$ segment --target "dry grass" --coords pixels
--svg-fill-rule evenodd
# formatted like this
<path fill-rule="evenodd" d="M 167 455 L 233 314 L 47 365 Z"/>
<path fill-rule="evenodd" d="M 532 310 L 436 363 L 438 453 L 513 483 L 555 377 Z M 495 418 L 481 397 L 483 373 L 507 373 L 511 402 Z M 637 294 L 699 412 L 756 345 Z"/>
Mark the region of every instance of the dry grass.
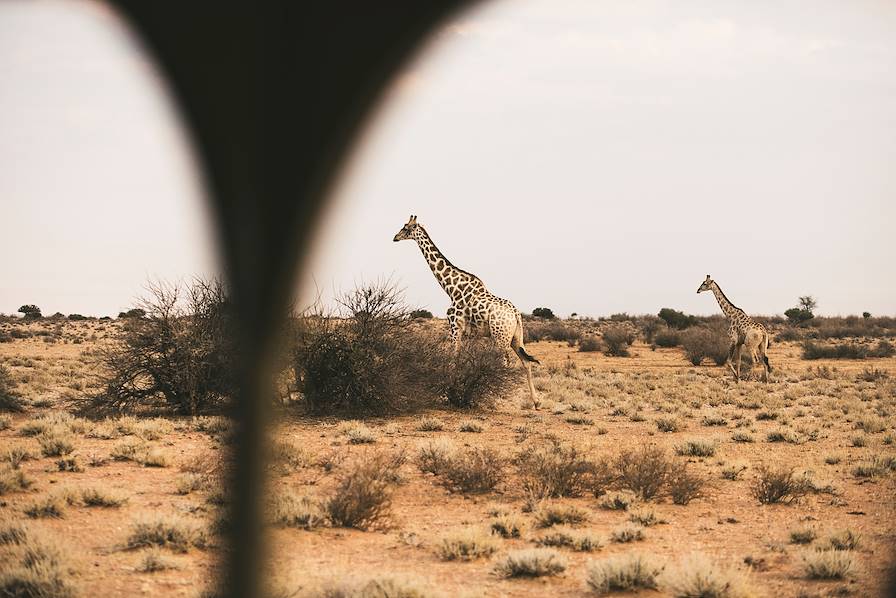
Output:
<path fill-rule="evenodd" d="M 7 549 L 0 555 L 3 565 L 0 569 L 0 596 L 15 598 L 70 598 L 78 595 L 78 588 L 72 578 L 72 571 L 66 564 L 60 549 L 46 537 L 29 530 L 23 530 L 13 543 L 7 543 Z"/>
<path fill-rule="evenodd" d="M 591 478 L 595 467 L 586 456 L 586 451 L 573 445 L 565 445 L 555 442 L 540 446 L 524 448 L 517 456 L 515 462 L 519 479 L 525 492 L 538 498 L 554 498 L 579 496 L 591 487 Z"/>
<path fill-rule="evenodd" d="M 0 496 L 13 492 L 22 491 L 27 489 L 33 484 L 33 480 L 26 475 L 22 470 L 4 463 L 0 465 Z"/>
<path fill-rule="evenodd" d="M 675 449 L 676 454 L 683 456 L 702 457 L 709 457 L 714 455 L 717 447 L 714 441 L 699 438 L 688 440 L 676 446 Z"/>
<path fill-rule="evenodd" d="M 130 549 L 155 546 L 169 549 L 176 552 L 185 553 L 189 551 L 191 547 L 204 548 L 208 542 L 205 532 L 193 522 L 177 515 L 160 514 L 144 515 L 133 523 L 126 542 L 126 547 Z"/>
<path fill-rule="evenodd" d="M 582 552 L 590 552 L 599 550 L 603 545 L 599 537 L 586 532 L 556 528 L 550 532 L 537 538 L 535 542 L 540 546 L 563 548 L 569 548 L 575 551 Z"/>
<path fill-rule="evenodd" d="M 459 452 L 449 459 L 441 472 L 442 482 L 449 489 L 459 491 L 463 493 L 485 493 L 494 490 L 504 477 L 505 460 L 496 450 L 488 448 L 476 448 Z"/>
<path fill-rule="evenodd" d="M 41 498 L 33 502 L 24 509 L 24 512 L 28 517 L 36 519 L 43 518 L 63 518 L 66 508 L 66 499 L 59 494 L 53 494 Z"/>
<path fill-rule="evenodd" d="M 679 565 L 663 574 L 661 578 L 662 589 L 676 598 L 750 598 L 755 597 L 755 591 L 750 585 L 746 575 L 731 568 L 721 567 L 704 555 L 696 554 L 683 560 Z"/>
<path fill-rule="evenodd" d="M 474 528 L 467 528 L 462 530 L 452 532 L 440 538 L 436 550 L 439 557 L 444 560 L 459 560 L 468 561 L 491 555 L 499 549 L 499 542 L 492 536 Z"/>
<path fill-rule="evenodd" d="M 842 550 L 810 550 L 803 554 L 803 564 L 805 576 L 811 579 L 829 580 L 834 579 L 844 579 L 849 577 L 855 572 L 855 559 L 852 551 Z"/>
<path fill-rule="evenodd" d="M 306 496 L 299 496 L 290 491 L 281 491 L 275 498 L 270 508 L 272 521 L 277 524 L 288 527 L 293 527 L 310 530 L 327 524 L 327 516 L 322 505 L 318 501 Z"/>
<path fill-rule="evenodd" d="M 610 537 L 613 542 L 620 543 L 627 543 L 635 541 L 640 541 L 644 540 L 644 528 L 636 524 L 628 523 L 616 528 L 611 531 Z"/>
<path fill-rule="evenodd" d="M 643 555 L 633 554 L 627 554 L 588 563 L 586 582 L 593 593 L 603 595 L 615 592 L 654 589 L 658 588 L 658 576 L 662 573 L 663 567 Z"/>
<path fill-rule="evenodd" d="M 168 570 L 179 569 L 180 567 L 177 562 L 167 556 L 157 547 L 150 547 L 144 554 L 136 570 L 142 573 L 151 573 Z"/>
<path fill-rule="evenodd" d="M 367 529 L 384 522 L 390 516 L 391 498 L 395 474 L 394 457 L 383 453 L 378 453 L 354 463 L 346 472 L 324 506 L 330 521 L 337 526 Z"/>
<path fill-rule="evenodd" d="M 667 490 L 674 503 L 678 505 L 686 505 L 696 498 L 704 497 L 708 482 L 706 477 L 692 471 L 686 463 L 677 463 L 670 468 L 667 478 Z"/>
<path fill-rule="evenodd" d="M 810 488 L 805 477 L 794 473 L 792 468 L 773 469 L 760 464 L 756 469 L 757 474 L 752 487 L 753 496 L 763 504 L 790 503 L 795 501 L 807 494 Z"/>
<path fill-rule="evenodd" d="M 74 449 L 74 436 L 69 430 L 60 426 L 48 428 L 36 436 L 40 446 L 42 455 L 46 457 L 57 457 L 70 454 Z"/>
<path fill-rule="evenodd" d="M 622 452 L 617 458 L 615 464 L 618 483 L 621 487 L 628 489 L 637 494 L 642 500 L 649 500 L 657 496 L 663 488 L 671 464 L 664 450 L 657 447 L 645 447 L 639 450 Z"/>
<path fill-rule="evenodd" d="M 128 498 L 121 494 L 108 490 L 95 487 L 82 489 L 80 495 L 80 501 L 84 506 L 93 507 L 115 508 L 120 507 L 128 502 Z"/>
<path fill-rule="evenodd" d="M 565 571 L 567 564 L 567 559 L 554 550 L 543 548 L 535 548 L 511 551 L 508 555 L 497 562 L 494 567 L 496 573 L 505 577 L 540 577 L 557 575 Z"/>
<path fill-rule="evenodd" d="M 500 514 L 491 524 L 492 533 L 496 534 L 506 539 L 515 538 L 521 538 L 527 526 L 525 520 L 518 516 L 510 514 Z"/>
<path fill-rule="evenodd" d="M 438 475 L 442 474 L 447 468 L 451 461 L 454 459 L 458 449 L 454 443 L 447 439 L 432 440 L 421 446 L 418 451 L 417 462 L 421 471 Z"/>
<path fill-rule="evenodd" d="M 541 528 L 545 528 L 557 525 L 575 525 L 583 523 L 589 520 L 589 513 L 573 505 L 559 504 L 561 505 L 546 505 L 539 509 L 535 516 L 536 525 Z"/>

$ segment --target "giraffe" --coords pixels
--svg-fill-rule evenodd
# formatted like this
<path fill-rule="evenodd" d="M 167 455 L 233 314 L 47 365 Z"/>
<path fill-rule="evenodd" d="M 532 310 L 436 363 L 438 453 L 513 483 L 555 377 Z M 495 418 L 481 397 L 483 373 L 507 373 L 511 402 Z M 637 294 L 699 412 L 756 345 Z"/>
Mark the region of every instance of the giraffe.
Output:
<path fill-rule="evenodd" d="M 510 301 L 493 295 L 478 277 L 454 266 L 437 248 L 422 225 L 417 222 L 417 217 L 413 214 L 409 220 L 394 237 L 393 242 L 410 239 L 416 242 L 439 284 L 449 296 L 451 304 L 447 311 L 450 338 L 456 352 L 460 347 L 462 336 L 465 329 L 481 327 L 492 337 L 496 345 L 502 352 L 505 365 L 510 366 L 514 354 L 525 368 L 530 396 L 533 404 L 537 405 L 532 378 L 530 362 L 541 363 L 525 351 L 521 314 Z"/>
<path fill-rule="evenodd" d="M 731 303 L 716 282 L 707 274 L 706 278 L 696 292 L 712 291 L 729 323 L 729 335 L 731 343 L 728 353 L 728 362 L 735 376 L 736 381 L 740 382 L 740 358 L 742 349 L 745 345 L 750 350 L 753 366 L 758 362 L 757 357 L 761 356 L 764 369 L 764 381 L 768 384 L 771 367 L 768 359 L 767 352 L 770 342 L 770 336 L 765 327 L 746 315 L 744 311 Z"/>

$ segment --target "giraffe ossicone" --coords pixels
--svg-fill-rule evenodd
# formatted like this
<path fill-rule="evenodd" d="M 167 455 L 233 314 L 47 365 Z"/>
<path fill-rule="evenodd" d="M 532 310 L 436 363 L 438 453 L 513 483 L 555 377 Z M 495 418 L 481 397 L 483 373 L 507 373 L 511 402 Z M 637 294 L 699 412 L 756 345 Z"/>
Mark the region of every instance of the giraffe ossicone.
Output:
<path fill-rule="evenodd" d="M 453 265 L 436 246 L 423 226 L 417 222 L 417 215 L 411 215 L 408 221 L 395 236 L 392 241 L 415 240 L 437 281 L 449 297 L 451 304 L 447 311 L 450 337 L 456 352 L 459 348 L 464 331 L 471 327 L 480 327 L 487 331 L 503 354 L 505 364 L 509 365 L 514 354 L 525 368 L 531 400 L 537 405 L 531 371 L 531 362 L 540 363 L 525 351 L 521 313 L 510 301 L 496 296 L 489 291 L 478 277 Z"/>
<path fill-rule="evenodd" d="M 712 291 L 722 311 L 729 323 L 729 335 L 731 342 L 728 353 L 728 362 L 736 381 L 740 382 L 740 359 L 742 350 L 745 346 L 749 350 L 754 368 L 760 357 L 764 370 L 764 382 L 768 382 L 771 369 L 767 354 L 770 341 L 770 334 L 764 326 L 751 318 L 741 309 L 735 306 L 727 297 L 716 282 L 707 274 L 705 279 L 697 290 L 698 294 L 705 291 Z"/>

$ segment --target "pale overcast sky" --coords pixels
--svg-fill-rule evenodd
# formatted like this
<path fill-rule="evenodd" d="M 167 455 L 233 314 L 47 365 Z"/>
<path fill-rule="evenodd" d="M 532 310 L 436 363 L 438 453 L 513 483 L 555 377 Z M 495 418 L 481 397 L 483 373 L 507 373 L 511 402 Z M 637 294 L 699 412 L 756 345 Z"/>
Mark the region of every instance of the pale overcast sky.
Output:
<path fill-rule="evenodd" d="M 694 293 L 705 274 L 711 273 L 735 303 L 752 313 L 781 313 L 807 292 L 819 297 L 819 312 L 896 314 L 895 238 L 892 232 L 896 205 L 896 5 L 889 2 L 791 2 L 495 0 L 451 19 L 397 81 L 367 129 L 338 188 L 305 280 L 314 280 L 326 297 L 359 281 L 390 276 L 405 287 L 408 300 L 443 315 L 448 302 L 412 242 L 392 243 L 394 234 L 414 212 L 449 259 L 481 277 L 489 288 L 526 311 L 543 304 L 562 314 L 655 313 L 665 305 L 700 314 L 718 311 L 711 296 Z M 0 312 L 34 301 L 49 312 L 113 313 L 129 304 L 147 277 L 177 278 L 215 270 L 199 193 L 183 133 L 145 61 L 107 12 L 88 5 L 14 1 L 0 4 L 0 195 L 6 225 L 0 243 Z"/>

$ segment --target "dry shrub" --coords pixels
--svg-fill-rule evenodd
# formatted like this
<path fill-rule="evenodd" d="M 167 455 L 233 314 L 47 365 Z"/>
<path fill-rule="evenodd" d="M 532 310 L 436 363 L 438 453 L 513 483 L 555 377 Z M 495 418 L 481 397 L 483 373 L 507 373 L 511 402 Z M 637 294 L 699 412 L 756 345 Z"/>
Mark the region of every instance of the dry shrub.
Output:
<path fill-rule="evenodd" d="M 677 432 L 681 430 L 682 426 L 679 420 L 673 417 L 658 417 L 655 421 L 658 431 L 665 432 Z"/>
<path fill-rule="evenodd" d="M 582 552 L 591 552 L 600 549 L 603 545 L 599 538 L 588 533 L 571 530 L 555 528 L 550 532 L 536 539 L 535 542 L 540 546 L 544 546 L 562 548 L 569 548 L 575 551 Z"/>
<path fill-rule="evenodd" d="M 845 550 L 855 550 L 859 548 L 861 543 L 861 537 L 855 532 L 849 529 L 845 529 L 831 534 L 826 539 L 823 548 L 842 551 Z"/>
<path fill-rule="evenodd" d="M 332 496 L 325 502 L 324 508 L 331 522 L 336 526 L 368 529 L 384 522 L 389 516 L 391 509 L 391 498 L 396 476 L 395 456 L 385 453 L 374 453 L 354 463 L 346 472 L 333 492 Z"/>
<path fill-rule="evenodd" d="M 764 465 L 759 465 L 756 469 L 757 475 L 752 488 L 753 495 L 761 504 L 790 503 L 809 493 L 810 487 L 804 475 L 796 476 L 793 468 L 772 469 Z"/>
<path fill-rule="evenodd" d="M 449 459 L 446 466 L 442 472 L 442 481 L 448 488 L 465 493 L 482 493 L 492 491 L 504 477 L 505 459 L 496 451 L 489 448 L 476 448 L 456 453 L 453 458 Z"/>
<path fill-rule="evenodd" d="M 25 490 L 31 486 L 33 482 L 24 472 L 16 467 L 4 463 L 0 465 L 0 496 L 13 492 Z"/>
<path fill-rule="evenodd" d="M 552 549 L 537 548 L 513 551 L 495 564 L 495 572 L 505 577 L 532 577 L 553 576 L 565 571 L 567 564 L 567 559 Z"/>
<path fill-rule="evenodd" d="M 528 494 L 538 498 L 579 496 L 591 486 L 591 479 L 595 469 L 594 465 L 587 457 L 584 451 L 572 445 L 564 445 L 558 442 L 551 443 L 533 448 L 529 447 L 521 451 L 514 460 L 524 491 Z"/>
<path fill-rule="evenodd" d="M 16 384 L 9 369 L 4 365 L 0 364 L 0 411 L 15 412 L 21 412 L 25 410 L 26 403 L 16 390 Z"/>
<path fill-rule="evenodd" d="M 602 334 L 602 339 L 606 347 L 605 354 L 610 356 L 629 357 L 629 346 L 635 341 L 635 334 L 629 327 L 619 324 L 607 325 Z"/>
<path fill-rule="evenodd" d="M 499 545 L 494 537 L 474 528 L 469 528 L 447 534 L 440 539 L 436 550 L 439 557 L 445 560 L 461 560 L 468 561 L 491 555 L 498 550 Z"/>
<path fill-rule="evenodd" d="M 504 396 L 517 385 L 520 379 L 521 369 L 505 365 L 503 356 L 496 349 L 492 339 L 474 338 L 465 339 L 459 351 L 453 356 L 453 360 L 443 362 L 442 372 L 438 377 L 442 384 L 435 386 L 439 393 L 447 398 L 449 405 L 460 408 L 475 408 L 492 406 L 496 400 Z"/>
<path fill-rule="evenodd" d="M 520 517 L 510 514 L 501 514 L 491 524 L 491 531 L 505 539 L 516 538 L 521 538 L 526 526 L 525 520 Z"/>
<path fill-rule="evenodd" d="M 116 508 L 125 504 L 129 500 L 126 496 L 104 489 L 94 487 L 82 489 L 80 495 L 80 501 L 84 506 L 93 507 L 104 507 L 108 508 L 112 507 Z"/>
<path fill-rule="evenodd" d="M 27 506 L 24 511 L 27 516 L 35 519 L 40 518 L 63 518 L 66 506 L 66 498 L 59 494 L 55 494 L 41 498 Z"/>
<path fill-rule="evenodd" d="M 730 340 L 724 331 L 717 328 L 701 326 L 688 329 L 681 333 L 681 343 L 687 358 L 694 366 L 700 365 L 704 358 L 710 358 L 718 365 L 724 365 L 727 361 Z"/>
<path fill-rule="evenodd" d="M 310 591 L 298 595 L 304 598 L 431 598 L 438 595 L 426 589 L 418 582 L 412 580 L 383 577 L 368 580 L 362 583 L 341 581 L 321 586 Z M 286 589 L 282 591 L 274 591 L 267 593 L 274 598 L 291 598 L 296 596 L 298 592 Z"/>
<path fill-rule="evenodd" d="M 851 576 L 855 569 L 855 560 L 852 551 L 828 550 L 810 551 L 803 554 L 803 563 L 806 576 L 810 579 L 843 579 Z"/>
<path fill-rule="evenodd" d="M 644 540 L 644 528 L 636 524 L 628 523 L 614 529 L 611 533 L 611 541 L 618 543 L 627 543 L 635 541 L 640 541 Z"/>
<path fill-rule="evenodd" d="M 465 433 L 481 433 L 483 430 L 483 426 L 479 422 L 472 420 L 465 420 L 460 423 L 458 430 Z"/>
<path fill-rule="evenodd" d="M 791 530 L 789 534 L 790 543 L 802 545 L 809 544 L 815 540 L 817 536 L 817 533 L 814 528 L 808 527 L 804 528 Z"/>
<path fill-rule="evenodd" d="M 576 525 L 586 522 L 589 518 L 589 513 L 573 505 L 545 505 L 535 514 L 536 525 L 541 528 L 551 527 L 555 525 Z"/>
<path fill-rule="evenodd" d="M 675 568 L 665 573 L 661 579 L 663 589 L 675 598 L 751 598 L 756 595 L 754 589 L 750 586 L 746 575 L 732 568 L 722 567 L 705 556 L 700 554 L 694 554 L 684 560 Z"/>
<path fill-rule="evenodd" d="M 274 523 L 288 527 L 295 527 L 308 530 L 325 525 L 327 521 L 327 516 L 321 504 L 317 501 L 306 496 L 298 496 L 291 491 L 285 491 L 276 495 L 271 508 L 271 517 Z"/>
<path fill-rule="evenodd" d="M 417 459 L 418 465 L 421 471 L 438 475 L 442 474 L 447 468 L 449 464 L 454 458 L 457 452 L 457 448 L 455 444 L 448 439 L 439 439 L 430 441 L 419 448 Z"/>
<path fill-rule="evenodd" d="M 615 468 L 619 485 L 623 488 L 631 490 L 643 499 L 648 500 L 658 495 L 666 481 L 667 475 L 671 464 L 664 450 L 657 447 L 644 447 L 637 450 L 626 451 L 619 455 L 615 462 Z"/>
<path fill-rule="evenodd" d="M 9 549 L 0 554 L 0 561 L 4 562 L 0 570 L 0 596 L 19 598 L 71 598 L 77 595 L 77 589 L 72 580 L 71 570 L 66 564 L 61 551 L 56 545 L 37 535 L 33 531 L 21 529 L 14 542 L 8 543 Z"/>
<path fill-rule="evenodd" d="M 627 490 L 617 491 L 609 492 L 601 497 L 600 507 L 609 510 L 628 510 L 630 506 L 636 503 L 638 498 L 636 494 Z"/>
<path fill-rule="evenodd" d="M 658 347 L 669 348 L 675 347 L 681 344 L 681 334 L 680 332 L 670 328 L 666 328 L 658 331 L 655 335 L 653 341 Z"/>
<path fill-rule="evenodd" d="M 126 543 L 127 548 L 131 549 L 154 546 L 164 547 L 180 553 L 188 552 L 191 547 L 204 548 L 207 544 L 207 539 L 204 531 L 191 521 L 176 515 L 155 514 L 143 516 L 133 524 Z"/>
<path fill-rule="evenodd" d="M 527 321 L 524 327 L 524 342 L 527 343 L 548 340 L 566 342 L 572 345 L 581 338 L 581 333 L 576 329 L 561 322 L 556 320 L 550 321 Z"/>
<path fill-rule="evenodd" d="M 140 308 L 145 311 L 145 317 L 127 317 L 113 344 L 102 349 L 104 391 L 81 406 L 84 412 L 95 414 L 138 410 L 142 408 L 164 409 L 181 414 L 198 414 L 217 410 L 226 405 L 235 390 L 236 353 L 233 341 L 235 334 L 231 304 L 222 281 L 197 279 L 188 285 L 157 283 L 148 285 L 149 295 L 140 302 Z"/>
<path fill-rule="evenodd" d="M 678 505 L 688 505 L 692 500 L 705 496 L 705 488 L 708 484 L 706 477 L 691 471 L 687 463 L 676 463 L 670 467 L 667 478 L 667 490 L 674 503 Z"/>
<path fill-rule="evenodd" d="M 596 352 L 601 350 L 602 346 L 600 339 L 594 336 L 587 336 L 580 339 L 578 344 L 578 348 L 580 352 Z"/>
<path fill-rule="evenodd" d="M 657 579 L 664 568 L 641 554 L 626 554 L 589 563 L 586 581 L 593 593 L 600 595 L 624 591 L 635 591 L 645 589 L 657 589 Z"/>
<path fill-rule="evenodd" d="M 178 564 L 163 554 L 159 548 L 153 547 L 146 552 L 136 570 L 142 573 L 150 573 L 180 568 Z"/>
<path fill-rule="evenodd" d="M 675 446 L 676 454 L 683 456 L 704 457 L 709 457 L 714 455 L 716 450 L 716 444 L 714 441 L 701 439 L 692 439 Z"/>
<path fill-rule="evenodd" d="M 40 445 L 43 456 L 48 457 L 57 457 L 70 454 L 74 449 L 74 437 L 69 430 L 60 426 L 55 426 L 40 434 L 37 438 Z"/>

